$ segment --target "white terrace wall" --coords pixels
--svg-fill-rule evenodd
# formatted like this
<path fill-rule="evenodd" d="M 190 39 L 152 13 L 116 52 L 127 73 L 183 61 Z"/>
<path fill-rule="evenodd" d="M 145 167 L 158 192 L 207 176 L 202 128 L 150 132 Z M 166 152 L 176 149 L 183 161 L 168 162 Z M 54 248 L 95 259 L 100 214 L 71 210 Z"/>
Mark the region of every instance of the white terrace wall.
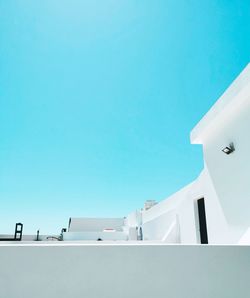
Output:
<path fill-rule="evenodd" d="M 222 207 L 206 164 L 205 165 L 204 169 L 198 178 L 192 183 L 166 199 L 160 202 L 147 211 L 142 211 L 141 218 L 144 240 L 159 240 L 170 243 L 184 243 L 189 244 L 196 243 L 200 243 L 197 200 L 204 197 L 205 201 L 207 223 L 208 237 L 209 243 L 214 244 L 229 244 L 238 243 L 239 239 L 237 231 L 229 225 L 225 217 Z M 139 220 L 137 225 L 140 225 Z"/>
<path fill-rule="evenodd" d="M 170 297 L 181 298 L 223 298 L 245 298 L 249 296 L 250 256 L 250 246 L 200 246 L 160 245 L 143 245 L 106 245 L 102 244 L 64 245 L 41 245 L 33 246 L 21 245 L 16 246 L 12 244 L 4 246 L 0 244 L 0 298 L 7 298 L 70 298 L 68 297 L 79 298 L 85 297 L 90 298 L 134 298 L 138 297 L 149 298 L 155 297 L 160 298 Z"/>
<path fill-rule="evenodd" d="M 238 239 L 235 234 L 231 229 L 226 220 L 221 206 L 208 171 L 206 167 L 205 167 L 198 179 L 192 183 L 150 209 L 142 212 L 142 224 L 144 240 L 159 240 L 170 243 L 184 243 L 189 244 L 196 243 L 200 243 L 197 200 L 204 197 L 205 201 L 208 236 L 209 243 L 214 244 L 228 244 L 237 243 Z M 173 228 L 173 232 L 171 233 L 171 228 Z"/>
<path fill-rule="evenodd" d="M 197 234 L 197 226 L 195 220 L 195 207 L 194 200 L 200 197 L 196 190 L 197 188 L 196 181 L 156 205 L 150 209 L 142 212 L 142 224 L 144 240 L 160 240 L 171 243 L 198 243 Z"/>

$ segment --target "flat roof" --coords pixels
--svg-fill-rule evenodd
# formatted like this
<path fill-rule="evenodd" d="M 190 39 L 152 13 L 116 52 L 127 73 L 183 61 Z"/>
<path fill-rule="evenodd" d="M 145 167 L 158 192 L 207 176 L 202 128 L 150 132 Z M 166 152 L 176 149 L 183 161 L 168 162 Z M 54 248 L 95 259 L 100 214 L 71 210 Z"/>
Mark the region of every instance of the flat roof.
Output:
<path fill-rule="evenodd" d="M 232 83 L 229 87 L 205 115 L 192 130 L 190 135 L 191 143 L 194 144 L 202 144 L 207 132 L 219 121 L 221 117 L 225 117 L 226 115 L 230 116 L 229 111 L 233 111 L 236 107 L 240 105 L 249 97 L 250 93 L 250 62 L 240 74 Z"/>

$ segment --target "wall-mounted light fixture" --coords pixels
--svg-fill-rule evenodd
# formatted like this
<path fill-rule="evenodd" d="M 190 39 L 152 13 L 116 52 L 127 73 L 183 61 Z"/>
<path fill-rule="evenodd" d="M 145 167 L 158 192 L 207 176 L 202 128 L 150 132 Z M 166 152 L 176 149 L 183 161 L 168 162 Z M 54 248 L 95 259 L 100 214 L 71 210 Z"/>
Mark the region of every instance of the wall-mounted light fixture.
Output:
<path fill-rule="evenodd" d="M 233 143 L 230 143 L 229 145 L 222 149 L 223 152 L 228 155 L 235 151 L 235 148 Z"/>

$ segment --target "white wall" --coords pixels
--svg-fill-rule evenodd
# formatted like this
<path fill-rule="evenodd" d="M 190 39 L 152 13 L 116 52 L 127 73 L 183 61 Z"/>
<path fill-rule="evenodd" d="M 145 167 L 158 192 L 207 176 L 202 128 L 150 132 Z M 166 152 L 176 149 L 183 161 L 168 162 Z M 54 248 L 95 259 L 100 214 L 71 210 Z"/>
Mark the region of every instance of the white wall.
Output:
<path fill-rule="evenodd" d="M 90 232 L 94 232 L 101 231 L 101 232 L 105 229 L 109 229 L 109 228 L 113 229 L 117 231 L 122 231 L 123 229 L 124 222 L 124 218 L 70 218 L 68 232 L 84 232 L 82 231 Z"/>
<path fill-rule="evenodd" d="M 250 225 L 250 139 L 249 135 L 250 121 L 250 97 L 247 102 L 234 111 L 234 114 L 229 117 L 208 134 L 204 138 L 203 144 L 204 152 L 204 157 L 207 169 L 218 198 L 219 203 L 223 211 L 226 220 L 230 229 L 230 233 L 233 239 L 238 240 Z M 236 151 L 229 155 L 224 154 L 221 150 L 231 142 L 234 142 Z"/>
<path fill-rule="evenodd" d="M 189 244 L 196 243 L 200 243 L 199 226 L 197 200 L 201 198 L 205 199 L 206 218 L 207 222 L 208 240 L 210 244 L 230 244 L 237 243 L 240 237 L 244 231 L 238 229 L 232 225 L 229 225 L 224 213 L 223 207 L 215 189 L 214 185 L 207 167 L 205 163 L 204 169 L 198 178 L 194 182 L 153 207 L 149 210 L 142 213 L 143 222 L 142 226 L 145 240 L 162 240 L 173 243 L 184 243 Z M 164 236 L 175 221 L 176 223 L 176 235 L 175 239 L 172 234 L 170 239 L 164 239 Z"/>
<path fill-rule="evenodd" d="M 128 215 L 125 222 L 127 223 L 125 224 L 131 227 L 137 227 L 141 225 L 142 220 L 142 216 L 141 211 L 139 211 L 137 210 L 129 214 Z"/>
<path fill-rule="evenodd" d="M 139 297 L 148 298 L 164 298 L 168 297 L 181 298 L 223 298 L 245 298 L 249 296 L 250 256 L 250 247 L 239 246 L 235 247 L 226 246 L 189 246 L 167 245 L 96 245 L 92 244 L 82 245 L 71 245 L 67 246 L 59 244 L 47 246 L 16 246 L 12 245 L 0 246 L 0 298 L 70 298 L 68 297 L 79 298 L 85 297 L 90 298 L 135 298 Z"/>
<path fill-rule="evenodd" d="M 177 234 L 176 225 L 178 225 L 178 223 L 176 223 L 176 212 L 177 211 L 173 210 L 160 215 L 153 219 L 143 224 L 143 240 L 163 240 L 165 236 L 169 229 L 175 229 L 176 234 L 174 238 L 172 234 L 168 236 L 171 236 L 171 239 L 166 239 L 167 242 L 177 243 L 178 239 L 179 238 Z"/>
<path fill-rule="evenodd" d="M 223 94 L 191 132 L 191 143 L 203 145 L 204 159 L 204 170 L 200 181 L 206 197 L 206 204 L 209 235 L 209 239 L 214 243 L 237 243 L 244 235 L 250 226 L 250 156 L 249 158 L 250 144 L 249 132 L 250 124 L 250 64 L 248 64 L 242 72 Z M 229 145 L 233 141 L 236 150 L 232 154 L 227 155 L 222 152 L 222 149 Z"/>
<path fill-rule="evenodd" d="M 63 241 L 82 240 L 95 240 L 95 241 L 99 239 L 106 240 L 128 240 L 128 234 L 124 232 L 117 231 L 111 232 L 90 232 L 86 231 L 84 232 L 67 232 L 63 233 Z"/>
<path fill-rule="evenodd" d="M 200 197 L 197 186 L 197 182 L 195 181 L 182 189 L 168 198 L 162 201 L 148 210 L 142 212 L 142 224 L 144 240 L 160 240 L 173 243 L 198 243 L 197 232 L 198 227 L 195 221 L 195 211 L 194 200 Z M 165 236 L 169 233 L 169 238 Z"/>
<path fill-rule="evenodd" d="M 142 224 L 144 240 L 160 240 L 172 243 L 185 243 L 187 244 L 200 243 L 199 226 L 197 200 L 201 198 L 205 199 L 206 216 L 207 222 L 208 239 L 210 244 L 230 244 L 237 243 L 239 239 L 239 231 L 234 227 L 229 225 L 219 199 L 206 164 L 205 165 L 204 169 L 198 178 L 192 183 L 150 209 L 142 212 Z M 169 234 L 169 238 L 164 237 L 174 225 L 174 233 Z M 242 236 L 242 230 L 240 234 Z"/>
<path fill-rule="evenodd" d="M 209 243 L 220 244 L 237 243 L 237 238 L 236 240 L 234 233 L 230 229 L 227 221 L 224 214 L 222 207 L 218 198 L 217 193 L 210 175 L 206 165 L 206 163 L 204 169 L 199 178 L 200 194 L 204 196 L 205 202 L 206 216 L 208 235 L 208 239 Z"/>

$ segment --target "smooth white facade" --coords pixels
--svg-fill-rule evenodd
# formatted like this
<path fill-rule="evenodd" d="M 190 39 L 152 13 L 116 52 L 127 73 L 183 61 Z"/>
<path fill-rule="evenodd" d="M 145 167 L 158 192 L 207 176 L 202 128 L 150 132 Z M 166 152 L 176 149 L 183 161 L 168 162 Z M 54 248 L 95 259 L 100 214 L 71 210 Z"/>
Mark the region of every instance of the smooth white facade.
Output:
<path fill-rule="evenodd" d="M 135 244 L 113 244 L 109 245 L 104 243 L 100 244 L 75 244 L 59 241 L 57 245 L 14 245 L 0 246 L 0 283 L 1 289 L 0 298 L 86 298 L 135 298 L 139 297 L 146 298 L 227 298 L 248 298 L 250 269 L 249 264 L 250 260 L 249 247 L 239 246 L 191 246 L 155 244 L 142 242 Z"/>

